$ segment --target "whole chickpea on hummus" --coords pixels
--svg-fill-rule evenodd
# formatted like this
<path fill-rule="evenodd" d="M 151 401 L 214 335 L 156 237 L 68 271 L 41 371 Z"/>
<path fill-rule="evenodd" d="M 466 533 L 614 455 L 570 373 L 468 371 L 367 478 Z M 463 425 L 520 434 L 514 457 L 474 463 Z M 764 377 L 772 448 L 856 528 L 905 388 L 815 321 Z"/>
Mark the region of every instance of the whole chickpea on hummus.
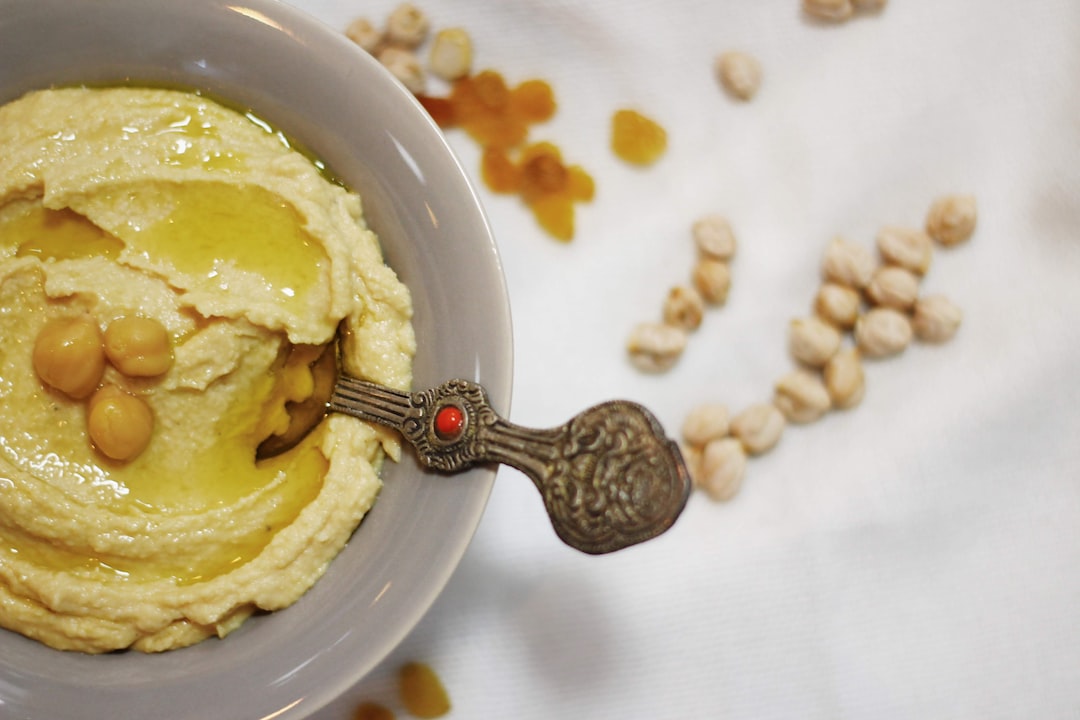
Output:
<path fill-rule="evenodd" d="M 0 488 L 0 626 L 61 649 L 102 652 L 129 647 L 149 652 L 181 647 L 236 629 L 252 612 L 288 607 L 316 582 L 377 498 L 381 459 L 399 453 L 394 436 L 347 416 L 329 416 L 296 447 L 279 456 L 255 461 L 258 443 L 288 426 L 287 403 L 312 393 L 310 362 L 344 325 L 343 364 L 354 375 L 399 388 L 409 387 L 414 344 L 409 293 L 382 259 L 377 239 L 364 223 L 359 196 L 329 181 L 313 163 L 260 121 L 188 92 L 137 88 L 71 89 L 37 91 L 0 108 Z"/>

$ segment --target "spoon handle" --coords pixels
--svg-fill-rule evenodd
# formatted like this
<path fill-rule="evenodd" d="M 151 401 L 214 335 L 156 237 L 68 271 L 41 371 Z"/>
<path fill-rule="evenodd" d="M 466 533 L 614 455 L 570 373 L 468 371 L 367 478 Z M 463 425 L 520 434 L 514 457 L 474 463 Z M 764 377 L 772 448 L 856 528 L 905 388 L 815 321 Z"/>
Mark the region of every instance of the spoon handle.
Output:
<path fill-rule="evenodd" d="M 645 408 L 629 401 L 612 401 L 589 408 L 563 425 L 548 429 L 529 429 L 507 422 L 492 409 L 481 385 L 465 380 L 452 380 L 432 388 L 409 393 L 341 375 L 328 405 L 329 409 L 396 428 L 415 448 L 421 464 L 450 474 L 480 463 L 495 462 L 512 466 L 530 477 L 540 492 L 557 535 L 569 545 L 592 555 L 611 552 L 649 539 L 669 529 L 681 512 L 690 494 L 690 477 L 676 444 L 666 437 L 657 419 Z"/>

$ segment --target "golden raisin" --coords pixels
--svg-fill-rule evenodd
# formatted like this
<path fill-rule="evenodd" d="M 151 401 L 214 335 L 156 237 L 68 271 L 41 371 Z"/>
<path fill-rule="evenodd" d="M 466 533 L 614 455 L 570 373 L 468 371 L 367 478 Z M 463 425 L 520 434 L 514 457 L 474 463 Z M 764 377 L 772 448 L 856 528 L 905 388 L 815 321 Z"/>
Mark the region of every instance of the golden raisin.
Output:
<path fill-rule="evenodd" d="M 593 179 L 584 169 L 576 165 L 568 167 L 568 187 L 570 195 L 574 200 L 587 202 L 592 200 L 595 194 L 595 184 Z"/>
<path fill-rule="evenodd" d="M 495 71 L 486 70 L 479 73 L 471 79 L 471 84 L 477 98 L 484 108 L 493 111 L 503 110 L 509 102 L 510 93 L 503 77 Z"/>
<path fill-rule="evenodd" d="M 529 205 L 537 221 L 546 232 L 562 242 L 569 242 L 574 236 L 574 210 L 572 200 L 563 195 L 545 195 L 535 199 Z"/>
<path fill-rule="evenodd" d="M 542 80 L 527 80 L 510 89 L 498 71 L 487 70 L 453 82 L 448 98 L 420 96 L 419 100 L 440 127 L 461 127 L 482 147 L 481 176 L 488 188 L 497 193 L 519 193 L 545 231 L 563 241 L 572 239 L 574 228 L 574 202 L 592 200 L 595 190 L 593 179 L 581 167 L 564 165 L 559 148 L 545 141 L 524 147 L 531 124 L 548 120 L 556 111 L 556 103 L 550 85 Z"/>
<path fill-rule="evenodd" d="M 444 128 L 452 127 L 457 124 L 457 115 L 454 103 L 448 98 L 444 98 L 425 95 L 418 95 L 417 99 L 439 127 Z"/>
<path fill-rule="evenodd" d="M 353 720 L 394 720 L 394 713 L 387 708 L 374 702 L 366 701 L 357 706 L 353 714 Z"/>
<path fill-rule="evenodd" d="M 516 193 L 521 185 L 521 173 L 518 167 L 511 160 L 503 148 L 486 148 L 483 153 L 481 164 L 482 177 L 485 183 L 494 193 Z"/>
<path fill-rule="evenodd" d="M 568 186 L 568 172 L 557 154 L 548 152 L 543 152 L 534 155 L 523 162 L 521 170 L 521 189 L 522 197 L 528 202 L 542 196 L 560 193 L 566 190 Z"/>
<path fill-rule="evenodd" d="M 514 114 L 528 122 L 540 122 L 548 120 L 553 116 L 556 109 L 556 105 L 551 87 L 544 80 L 526 80 L 514 88 L 510 94 L 510 101 Z"/>
<path fill-rule="evenodd" d="M 667 134 L 662 126 L 634 110 L 623 109 L 616 112 L 612 119 L 612 149 L 615 155 L 627 162 L 638 165 L 650 165 L 660 158 L 666 150 L 667 142 Z"/>
<path fill-rule="evenodd" d="M 440 680 L 432 668 L 424 663 L 410 662 L 401 667 L 399 671 L 399 686 L 402 702 L 409 713 L 416 717 L 427 719 L 440 717 L 449 712 L 451 705 L 447 693 Z"/>

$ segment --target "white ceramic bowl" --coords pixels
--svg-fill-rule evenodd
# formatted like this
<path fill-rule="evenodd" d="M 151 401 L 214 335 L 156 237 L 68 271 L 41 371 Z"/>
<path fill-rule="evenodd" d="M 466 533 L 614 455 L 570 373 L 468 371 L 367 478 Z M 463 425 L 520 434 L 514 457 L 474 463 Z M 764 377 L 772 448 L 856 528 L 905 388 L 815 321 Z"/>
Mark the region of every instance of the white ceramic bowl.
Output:
<path fill-rule="evenodd" d="M 0 0 L 0 103 L 49 85 L 132 83 L 177 86 L 199 90 L 252 110 L 309 148 L 363 198 L 370 223 L 382 240 L 387 260 L 413 291 L 418 345 L 414 374 L 417 388 L 458 376 L 483 383 L 497 412 L 508 413 L 512 357 L 509 308 L 496 247 L 474 192 L 443 138 L 412 97 L 338 31 L 272 0 Z M 7 719 L 180 718 L 300 718 L 311 714 L 369 671 L 408 633 L 438 595 L 459 561 L 479 522 L 495 473 L 488 467 L 450 478 L 425 473 L 407 453 L 401 465 L 386 464 L 384 489 L 372 511 L 326 574 L 293 608 L 254 618 L 229 637 L 154 656 L 131 652 L 92 656 L 56 651 L 12 633 L 0 631 L 0 717 Z"/>

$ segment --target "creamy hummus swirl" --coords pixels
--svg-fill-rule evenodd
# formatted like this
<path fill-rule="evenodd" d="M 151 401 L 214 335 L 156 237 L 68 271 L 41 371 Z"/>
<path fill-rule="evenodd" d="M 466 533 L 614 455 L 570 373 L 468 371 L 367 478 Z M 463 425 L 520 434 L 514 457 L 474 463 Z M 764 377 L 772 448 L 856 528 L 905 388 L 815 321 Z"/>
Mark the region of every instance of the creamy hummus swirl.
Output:
<path fill-rule="evenodd" d="M 342 323 L 348 334 L 344 361 L 350 373 L 395 387 L 408 388 L 414 347 L 409 293 L 382 259 L 377 239 L 363 220 L 360 197 L 328 180 L 318 167 L 265 124 L 192 93 L 131 87 L 37 91 L 0 108 L 0 356 L 0 626 L 62 649 L 98 652 L 126 648 L 158 652 L 229 632 L 256 610 L 276 610 L 294 602 L 319 578 L 370 507 L 380 488 L 378 471 L 384 452 L 399 452 L 391 435 L 349 417 L 330 416 L 301 444 L 281 457 L 255 462 L 255 446 L 285 422 L 284 403 L 311 391 L 307 365 L 289 362 L 290 350 L 329 343 Z M 112 462 L 95 449 L 86 432 L 86 403 L 57 392 L 38 379 L 31 357 L 35 339 L 49 320 L 89 316 L 103 328 L 116 319 L 135 315 L 158 320 L 171 338 L 174 360 L 167 374 L 135 379 L 107 366 L 104 379 L 143 399 L 153 412 L 154 430 L 147 449 L 129 462 Z"/>

